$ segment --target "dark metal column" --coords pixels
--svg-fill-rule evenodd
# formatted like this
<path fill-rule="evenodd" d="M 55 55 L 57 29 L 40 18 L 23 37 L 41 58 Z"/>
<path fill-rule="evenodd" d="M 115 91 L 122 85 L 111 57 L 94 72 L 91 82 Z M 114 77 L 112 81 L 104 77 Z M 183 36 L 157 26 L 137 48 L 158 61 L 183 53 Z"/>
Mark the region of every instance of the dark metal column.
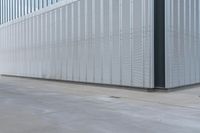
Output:
<path fill-rule="evenodd" d="M 154 38 L 155 44 L 154 48 L 155 56 L 154 54 L 155 61 L 154 65 L 155 69 L 155 87 L 158 88 L 165 88 L 165 0 L 155 0 L 154 11 L 154 25 L 155 29 L 154 34 L 155 34 Z"/>

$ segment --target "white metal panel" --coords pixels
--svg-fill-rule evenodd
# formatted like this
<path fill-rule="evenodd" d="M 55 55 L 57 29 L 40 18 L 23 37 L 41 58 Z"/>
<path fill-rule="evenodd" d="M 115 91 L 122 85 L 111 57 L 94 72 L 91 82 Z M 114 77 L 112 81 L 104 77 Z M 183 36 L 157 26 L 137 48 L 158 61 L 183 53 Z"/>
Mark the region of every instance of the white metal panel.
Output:
<path fill-rule="evenodd" d="M 200 20 L 200 13 L 199 15 L 200 9 L 200 4 L 199 0 L 166 0 L 166 47 L 165 45 L 166 51 L 166 88 L 170 88 L 187 85 L 198 83 L 200 82 L 200 51 L 200 36 L 199 38 L 200 30 L 200 24 L 199 26 Z"/>
<path fill-rule="evenodd" d="M 154 24 L 153 20 L 154 8 L 154 0 L 83 0 L 77 1 L 75 0 L 70 3 L 67 1 L 60 2 L 54 6 L 48 7 L 13 21 L 0 26 L 0 38 L 2 43 L 0 44 L 1 50 L 0 57 L 2 74 L 22 76 L 52 79 L 87 82 L 92 83 L 110 84 L 128 86 L 151 88 L 154 87 L 154 70 L 153 63 L 154 59 L 153 55 L 154 41 Z"/>

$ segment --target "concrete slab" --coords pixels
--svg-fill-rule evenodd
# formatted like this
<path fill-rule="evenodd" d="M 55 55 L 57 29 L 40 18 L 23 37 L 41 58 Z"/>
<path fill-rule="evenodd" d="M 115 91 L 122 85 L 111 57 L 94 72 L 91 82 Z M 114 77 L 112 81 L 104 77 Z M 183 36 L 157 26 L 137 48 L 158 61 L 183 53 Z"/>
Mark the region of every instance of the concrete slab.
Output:
<path fill-rule="evenodd" d="M 200 133 L 200 87 L 197 87 L 185 90 L 181 90 L 173 92 L 157 92 L 151 93 L 140 91 L 111 88 L 83 85 L 72 84 L 68 83 L 47 81 L 28 79 L 5 77 L 0 77 L 0 133 Z"/>

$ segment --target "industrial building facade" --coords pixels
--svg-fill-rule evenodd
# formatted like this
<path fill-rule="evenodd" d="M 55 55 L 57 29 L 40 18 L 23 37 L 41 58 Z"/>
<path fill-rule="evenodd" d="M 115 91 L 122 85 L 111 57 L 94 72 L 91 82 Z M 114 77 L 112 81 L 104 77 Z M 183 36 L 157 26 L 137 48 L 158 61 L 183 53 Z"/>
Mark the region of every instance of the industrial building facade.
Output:
<path fill-rule="evenodd" d="M 200 30 L 200 2 L 197 0 L 62 0 L 58 1 L 54 0 L 0 0 L 1 11 L 0 20 L 0 73 L 4 75 L 8 75 L 28 77 L 92 83 L 135 87 L 148 88 L 171 88 L 193 84 L 200 83 L 200 38 L 199 34 Z"/>

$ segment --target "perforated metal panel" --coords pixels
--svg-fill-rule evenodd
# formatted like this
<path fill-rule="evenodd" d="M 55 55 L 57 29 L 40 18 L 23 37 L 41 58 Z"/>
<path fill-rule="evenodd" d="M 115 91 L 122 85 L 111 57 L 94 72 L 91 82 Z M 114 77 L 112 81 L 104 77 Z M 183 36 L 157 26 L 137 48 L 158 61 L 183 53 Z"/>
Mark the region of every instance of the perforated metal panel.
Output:
<path fill-rule="evenodd" d="M 75 0 L 71 2 L 67 1 L 61 1 L 53 6 L 42 9 L 26 16 L 2 25 L 0 28 L 0 61 L 1 63 L 0 68 L 1 74 L 50 79 L 54 79 L 95 83 L 140 87 L 150 88 L 154 87 L 154 32 L 154 0 Z"/>

